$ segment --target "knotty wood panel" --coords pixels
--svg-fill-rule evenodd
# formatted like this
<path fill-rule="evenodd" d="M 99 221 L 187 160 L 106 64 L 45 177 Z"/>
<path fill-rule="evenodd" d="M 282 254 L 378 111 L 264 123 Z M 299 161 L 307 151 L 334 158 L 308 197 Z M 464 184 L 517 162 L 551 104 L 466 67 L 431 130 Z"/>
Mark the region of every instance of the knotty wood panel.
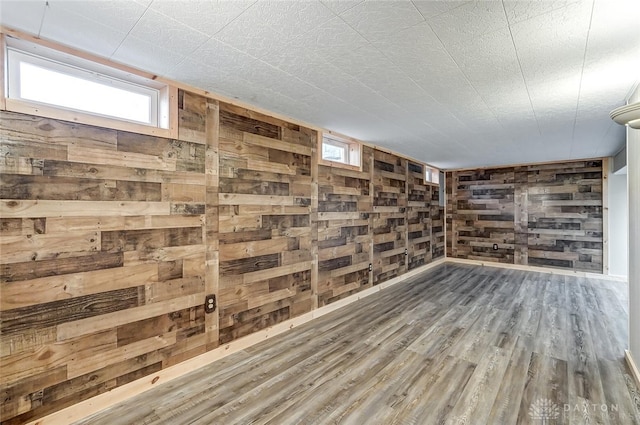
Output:
<path fill-rule="evenodd" d="M 179 102 L 181 140 L 172 140 L 6 112 L 0 112 L 1 161 L 0 196 L 2 202 L 0 244 L 2 250 L 0 319 L 2 416 L 3 423 L 23 423 L 144 376 L 217 346 L 217 331 L 214 344 L 206 345 L 204 303 L 205 217 L 206 99 L 181 92 Z M 215 212 L 206 216 L 218 223 Z"/>
<path fill-rule="evenodd" d="M 408 161 L 407 168 L 407 247 L 408 251 L 407 260 L 407 268 L 410 270 L 430 262 L 432 257 L 432 230 L 431 207 L 433 186 L 425 183 L 425 174 L 424 165 Z"/>
<path fill-rule="evenodd" d="M 602 273 L 603 255 L 602 186 L 602 161 L 598 160 L 527 167 L 527 216 L 522 218 L 527 224 L 528 264 L 533 265 L 557 267 Z"/>
<path fill-rule="evenodd" d="M 0 346 L 2 406 L 0 412 L 5 423 L 18 423 L 37 418 L 199 355 L 222 344 L 340 299 L 427 263 L 440 251 L 442 223 L 434 187 L 424 183 L 418 162 L 409 167 L 407 159 L 364 146 L 362 171 L 317 165 L 317 132 L 271 117 L 179 90 L 178 97 L 178 138 L 173 140 L 12 113 L 0 114 L 0 251 Z M 204 298 L 210 294 L 217 296 L 218 310 L 210 315 L 204 313 Z M 412 250 L 409 263 L 404 249 Z"/>
<path fill-rule="evenodd" d="M 375 149 L 374 154 L 373 183 L 374 190 L 373 209 L 373 259 L 374 285 L 403 274 L 407 269 L 406 255 L 407 251 L 406 234 L 407 229 L 406 222 L 407 195 L 406 191 L 407 171 L 407 159 Z"/>
<path fill-rule="evenodd" d="M 312 233 L 311 212 L 312 185 L 311 168 L 318 134 L 314 131 L 281 121 L 238 107 L 222 104 L 220 108 L 219 147 L 219 244 L 219 312 L 220 342 L 225 343 L 311 310 L 313 303 L 311 287 L 312 247 L 317 236 Z"/>
<path fill-rule="evenodd" d="M 439 199 L 439 186 L 433 186 L 431 196 L 431 235 L 432 259 L 434 260 L 445 256 L 445 211 L 444 206 L 440 206 Z M 440 182 L 440 184 L 444 184 L 444 182 Z"/>
<path fill-rule="evenodd" d="M 602 184 L 602 160 L 522 166 L 507 168 L 447 172 L 448 211 L 447 216 L 448 247 L 453 257 L 494 261 L 519 264 L 563 268 L 581 271 L 602 272 L 603 258 Z M 493 250 L 493 244 L 498 244 L 498 250 Z"/>
<path fill-rule="evenodd" d="M 362 153 L 363 163 L 363 171 L 358 171 L 322 165 L 319 166 L 318 189 L 318 305 L 322 306 L 340 299 L 371 286 L 369 268 L 371 243 L 370 220 L 372 205 L 370 189 L 371 173 L 371 164 L 373 149 L 365 147 Z"/>
<path fill-rule="evenodd" d="M 449 200 L 449 209 L 452 215 L 451 257 L 494 261 L 508 263 L 513 263 L 514 253 L 514 172 L 513 168 L 497 168 L 452 172 L 447 174 L 447 180 L 451 180 Z M 499 249 L 493 249 L 495 243 Z"/>

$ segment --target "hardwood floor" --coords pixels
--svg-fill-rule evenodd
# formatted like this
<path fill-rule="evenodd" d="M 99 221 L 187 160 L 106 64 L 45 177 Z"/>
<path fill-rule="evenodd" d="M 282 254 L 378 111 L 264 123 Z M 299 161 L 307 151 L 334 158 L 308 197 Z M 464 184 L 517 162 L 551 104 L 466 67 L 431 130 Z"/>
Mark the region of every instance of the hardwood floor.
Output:
<path fill-rule="evenodd" d="M 627 344 L 627 318 L 626 283 L 476 266 L 445 264 L 293 330 L 210 365 L 78 422 L 84 424 L 439 424 L 640 424 L 640 395 L 622 357 Z"/>

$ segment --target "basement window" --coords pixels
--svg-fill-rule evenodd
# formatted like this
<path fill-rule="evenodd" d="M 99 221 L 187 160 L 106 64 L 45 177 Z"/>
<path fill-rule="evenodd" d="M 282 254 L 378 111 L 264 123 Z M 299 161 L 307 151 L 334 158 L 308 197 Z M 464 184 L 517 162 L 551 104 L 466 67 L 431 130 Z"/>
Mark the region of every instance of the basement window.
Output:
<path fill-rule="evenodd" d="M 58 116 L 52 117 L 82 122 L 85 115 L 103 119 L 114 120 L 160 128 L 168 128 L 168 89 L 165 85 L 135 74 L 43 47 L 28 44 L 26 49 L 7 46 L 7 99 L 13 99 L 32 106 L 35 111 L 60 111 Z"/>
<path fill-rule="evenodd" d="M 322 160 L 326 162 L 343 164 L 349 166 L 360 167 L 360 144 L 356 142 L 340 138 L 336 136 L 324 134 L 322 139 L 321 154 Z"/>
<path fill-rule="evenodd" d="M 430 167 L 425 167 L 425 181 L 428 182 L 435 184 L 439 184 L 440 171 L 438 169 Z"/>

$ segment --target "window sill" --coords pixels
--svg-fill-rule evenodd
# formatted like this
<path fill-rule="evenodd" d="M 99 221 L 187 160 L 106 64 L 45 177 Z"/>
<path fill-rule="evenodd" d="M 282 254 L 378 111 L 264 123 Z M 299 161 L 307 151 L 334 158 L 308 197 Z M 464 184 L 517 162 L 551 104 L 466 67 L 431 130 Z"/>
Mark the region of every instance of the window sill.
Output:
<path fill-rule="evenodd" d="M 15 112 L 48 118 L 106 128 L 166 138 L 177 138 L 177 127 L 172 124 L 172 128 L 163 128 L 134 123 L 80 112 L 67 110 L 51 106 L 43 105 L 23 100 L 8 98 L 2 98 L 0 109 L 11 112 Z M 171 102 L 177 102 L 177 99 L 171 99 Z"/>
<path fill-rule="evenodd" d="M 336 168 L 341 168 L 350 170 L 355 171 L 362 171 L 362 166 L 360 166 L 352 165 L 334 161 L 326 160 L 319 158 L 318 160 L 318 164 L 324 166 Z"/>

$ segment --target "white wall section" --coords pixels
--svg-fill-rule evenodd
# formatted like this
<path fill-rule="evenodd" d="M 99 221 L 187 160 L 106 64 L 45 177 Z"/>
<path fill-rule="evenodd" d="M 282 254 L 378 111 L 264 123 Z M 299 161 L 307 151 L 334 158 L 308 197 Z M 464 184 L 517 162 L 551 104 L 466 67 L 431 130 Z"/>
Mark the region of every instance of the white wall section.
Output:
<path fill-rule="evenodd" d="M 627 159 L 629 214 L 629 299 L 629 346 L 631 354 L 636 363 L 640 360 L 640 130 L 635 130 L 627 127 Z M 640 86 L 629 99 L 629 103 L 640 102 Z"/>
<path fill-rule="evenodd" d="M 627 177 L 626 173 L 615 173 L 609 174 L 608 184 L 609 206 L 609 274 L 617 276 L 627 276 L 628 270 L 628 217 L 627 194 Z"/>

